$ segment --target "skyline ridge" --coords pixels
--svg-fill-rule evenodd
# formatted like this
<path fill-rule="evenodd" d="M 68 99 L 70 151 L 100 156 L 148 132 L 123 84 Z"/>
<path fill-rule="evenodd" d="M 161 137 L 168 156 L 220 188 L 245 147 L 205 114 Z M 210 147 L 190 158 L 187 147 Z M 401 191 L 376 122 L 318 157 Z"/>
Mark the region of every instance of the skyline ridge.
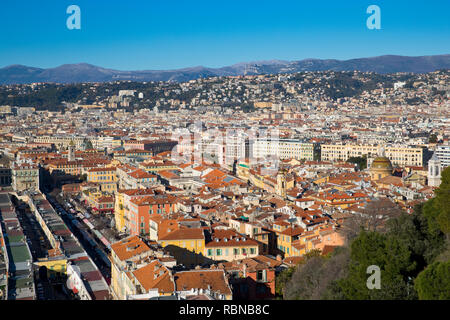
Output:
<path fill-rule="evenodd" d="M 54 68 L 45 69 L 22 65 L 11 65 L 0 69 L 0 84 L 24 84 L 41 82 L 46 83 L 72 83 L 93 82 L 132 81 L 140 82 L 155 81 L 170 81 L 183 82 L 200 78 L 227 76 L 258 75 L 263 74 L 289 74 L 308 71 L 349 71 L 372 72 L 383 74 L 400 72 L 413 73 L 425 73 L 443 69 L 450 69 L 450 54 L 422 56 L 409 56 L 387 55 L 346 60 L 328 59 L 308 59 L 288 61 L 276 60 L 271 60 L 244 62 L 218 68 L 213 68 L 202 66 L 188 67 L 179 69 L 159 70 L 118 70 L 106 68 L 84 62 L 73 64 L 64 64 Z"/>
<path fill-rule="evenodd" d="M 212 69 L 220 69 L 230 67 L 244 66 L 246 65 L 253 64 L 272 65 L 287 64 L 295 62 L 314 61 L 333 61 L 342 62 L 365 59 L 371 59 L 392 57 L 411 58 L 443 57 L 450 57 L 450 53 L 443 53 L 442 54 L 414 55 L 388 54 L 369 56 L 352 58 L 348 59 L 328 58 L 318 58 L 310 57 L 306 58 L 289 60 L 283 59 L 267 59 L 243 61 L 238 62 L 228 65 L 224 65 L 220 67 L 213 67 L 201 64 L 199 65 L 188 66 L 179 68 L 149 68 L 129 69 L 125 69 L 101 66 L 97 64 L 83 61 L 75 62 L 69 62 L 46 68 L 44 67 L 39 67 L 27 64 L 16 63 L 3 66 L 0 67 L 0 70 L 16 67 L 23 67 L 42 70 L 53 69 L 65 66 L 91 66 L 108 70 L 128 72 L 163 71 L 174 71 L 199 68 Z"/>

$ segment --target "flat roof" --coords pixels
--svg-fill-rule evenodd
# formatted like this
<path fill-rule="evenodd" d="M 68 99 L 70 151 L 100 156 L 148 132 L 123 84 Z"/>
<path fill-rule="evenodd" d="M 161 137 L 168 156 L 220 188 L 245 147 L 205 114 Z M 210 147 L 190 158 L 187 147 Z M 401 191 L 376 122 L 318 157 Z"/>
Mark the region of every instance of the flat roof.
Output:
<path fill-rule="evenodd" d="M 16 264 L 22 262 L 26 262 L 32 259 L 30 255 L 27 247 L 24 243 L 20 245 L 10 245 L 9 248 L 11 252 L 13 261 Z"/>
<path fill-rule="evenodd" d="M 12 206 L 12 202 L 11 202 L 9 194 L 5 193 L 0 193 L 0 207 L 5 206 Z"/>

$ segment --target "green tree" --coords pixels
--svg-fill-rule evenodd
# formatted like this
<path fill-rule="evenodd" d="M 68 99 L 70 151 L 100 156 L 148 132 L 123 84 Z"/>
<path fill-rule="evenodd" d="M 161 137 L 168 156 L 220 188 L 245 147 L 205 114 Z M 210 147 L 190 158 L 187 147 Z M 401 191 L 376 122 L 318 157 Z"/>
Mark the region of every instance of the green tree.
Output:
<path fill-rule="evenodd" d="M 435 199 L 431 199 L 425 203 L 418 205 L 414 208 L 413 214 L 402 220 L 397 222 L 398 228 L 393 228 L 395 222 L 391 221 L 392 233 L 395 233 L 406 241 L 410 241 L 415 249 L 414 253 L 423 257 L 425 263 L 422 267 L 421 270 L 428 264 L 432 262 L 445 248 L 445 235 L 441 230 L 436 220 L 436 216 Z M 411 220 L 414 226 L 415 231 L 410 226 L 410 222 L 404 220 Z"/>
<path fill-rule="evenodd" d="M 297 268 L 289 281 L 285 286 L 283 293 L 284 299 L 297 299 L 301 300 L 310 299 L 316 300 L 321 299 L 341 299 L 345 297 L 335 284 L 335 280 L 343 277 L 346 275 L 350 251 L 345 247 L 334 250 L 331 254 L 325 256 L 317 255 L 317 253 L 312 253 L 305 257 L 304 263 L 300 264 Z"/>
<path fill-rule="evenodd" d="M 436 195 L 434 199 L 436 203 L 435 204 L 435 209 L 437 210 L 436 217 L 437 224 L 438 224 L 441 231 L 446 234 L 450 232 L 450 167 L 447 167 L 442 171 L 441 176 L 441 183 L 439 187 L 435 193 Z"/>
<path fill-rule="evenodd" d="M 408 273 L 415 269 L 416 265 L 411 258 L 411 253 L 408 249 L 407 245 L 401 242 L 395 237 L 377 232 L 367 232 L 363 230 L 355 240 L 351 243 L 351 250 L 349 270 L 348 276 L 338 281 L 338 285 L 341 289 L 346 299 L 358 300 L 381 299 L 410 299 L 415 297 L 415 292 L 408 277 Z M 379 267 L 381 272 L 381 289 L 369 289 L 366 284 L 368 276 L 367 269 L 370 265 L 375 265 Z"/>
<path fill-rule="evenodd" d="M 290 280 L 296 268 L 297 267 L 291 267 L 286 269 L 285 269 L 278 274 L 276 278 L 275 292 L 277 297 L 282 297 L 283 295 L 283 291 L 287 282 Z"/>
<path fill-rule="evenodd" d="M 358 165 L 359 170 L 365 170 L 363 169 L 367 168 L 367 157 L 368 156 L 364 155 L 361 157 L 350 157 L 347 161 L 347 163 L 354 163 Z"/>
<path fill-rule="evenodd" d="M 91 141 L 89 140 L 87 140 L 86 143 L 86 149 L 89 149 L 87 150 L 92 149 L 93 149 L 93 146 Z"/>
<path fill-rule="evenodd" d="M 433 133 L 433 135 L 432 133 L 429 137 L 429 143 L 436 143 L 438 142 L 437 137 L 437 135 Z"/>
<path fill-rule="evenodd" d="M 435 262 L 428 266 L 425 270 L 420 273 L 415 281 L 415 287 L 421 300 L 450 300 L 450 261 L 446 262 Z"/>

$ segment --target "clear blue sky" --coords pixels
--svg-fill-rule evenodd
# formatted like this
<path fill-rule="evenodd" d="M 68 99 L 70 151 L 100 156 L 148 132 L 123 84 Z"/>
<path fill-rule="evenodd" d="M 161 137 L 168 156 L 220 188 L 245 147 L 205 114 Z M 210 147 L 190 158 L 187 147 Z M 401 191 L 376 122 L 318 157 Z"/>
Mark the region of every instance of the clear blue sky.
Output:
<path fill-rule="evenodd" d="M 122 70 L 167 69 L 196 66 L 219 67 L 241 62 L 276 59 L 287 60 L 298 60 L 306 58 L 327 58 L 344 59 L 392 54 L 418 56 L 450 53 L 450 0 L 369 0 L 316 0 L 312 1 L 258 0 L 206 0 L 119 0 L 33 0 L 1 0 L 0 5 L 0 67 L 16 64 L 48 68 L 63 64 L 84 62 L 104 67 Z M 68 30 L 66 26 L 66 8 L 74 3 L 81 8 L 81 30 Z M 381 7 L 381 30 L 369 30 L 366 26 L 367 15 L 366 10 L 371 3 Z"/>

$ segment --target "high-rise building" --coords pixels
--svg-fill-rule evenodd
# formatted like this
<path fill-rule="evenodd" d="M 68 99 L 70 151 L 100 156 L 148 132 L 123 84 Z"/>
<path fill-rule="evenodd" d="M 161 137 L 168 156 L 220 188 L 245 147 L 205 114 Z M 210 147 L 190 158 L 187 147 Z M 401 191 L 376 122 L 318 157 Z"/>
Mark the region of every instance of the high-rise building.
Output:
<path fill-rule="evenodd" d="M 439 147 L 438 145 L 435 151 L 437 158 L 439 158 L 440 162 L 442 168 L 446 168 L 446 167 L 450 166 L 450 145 L 440 145 Z"/>

